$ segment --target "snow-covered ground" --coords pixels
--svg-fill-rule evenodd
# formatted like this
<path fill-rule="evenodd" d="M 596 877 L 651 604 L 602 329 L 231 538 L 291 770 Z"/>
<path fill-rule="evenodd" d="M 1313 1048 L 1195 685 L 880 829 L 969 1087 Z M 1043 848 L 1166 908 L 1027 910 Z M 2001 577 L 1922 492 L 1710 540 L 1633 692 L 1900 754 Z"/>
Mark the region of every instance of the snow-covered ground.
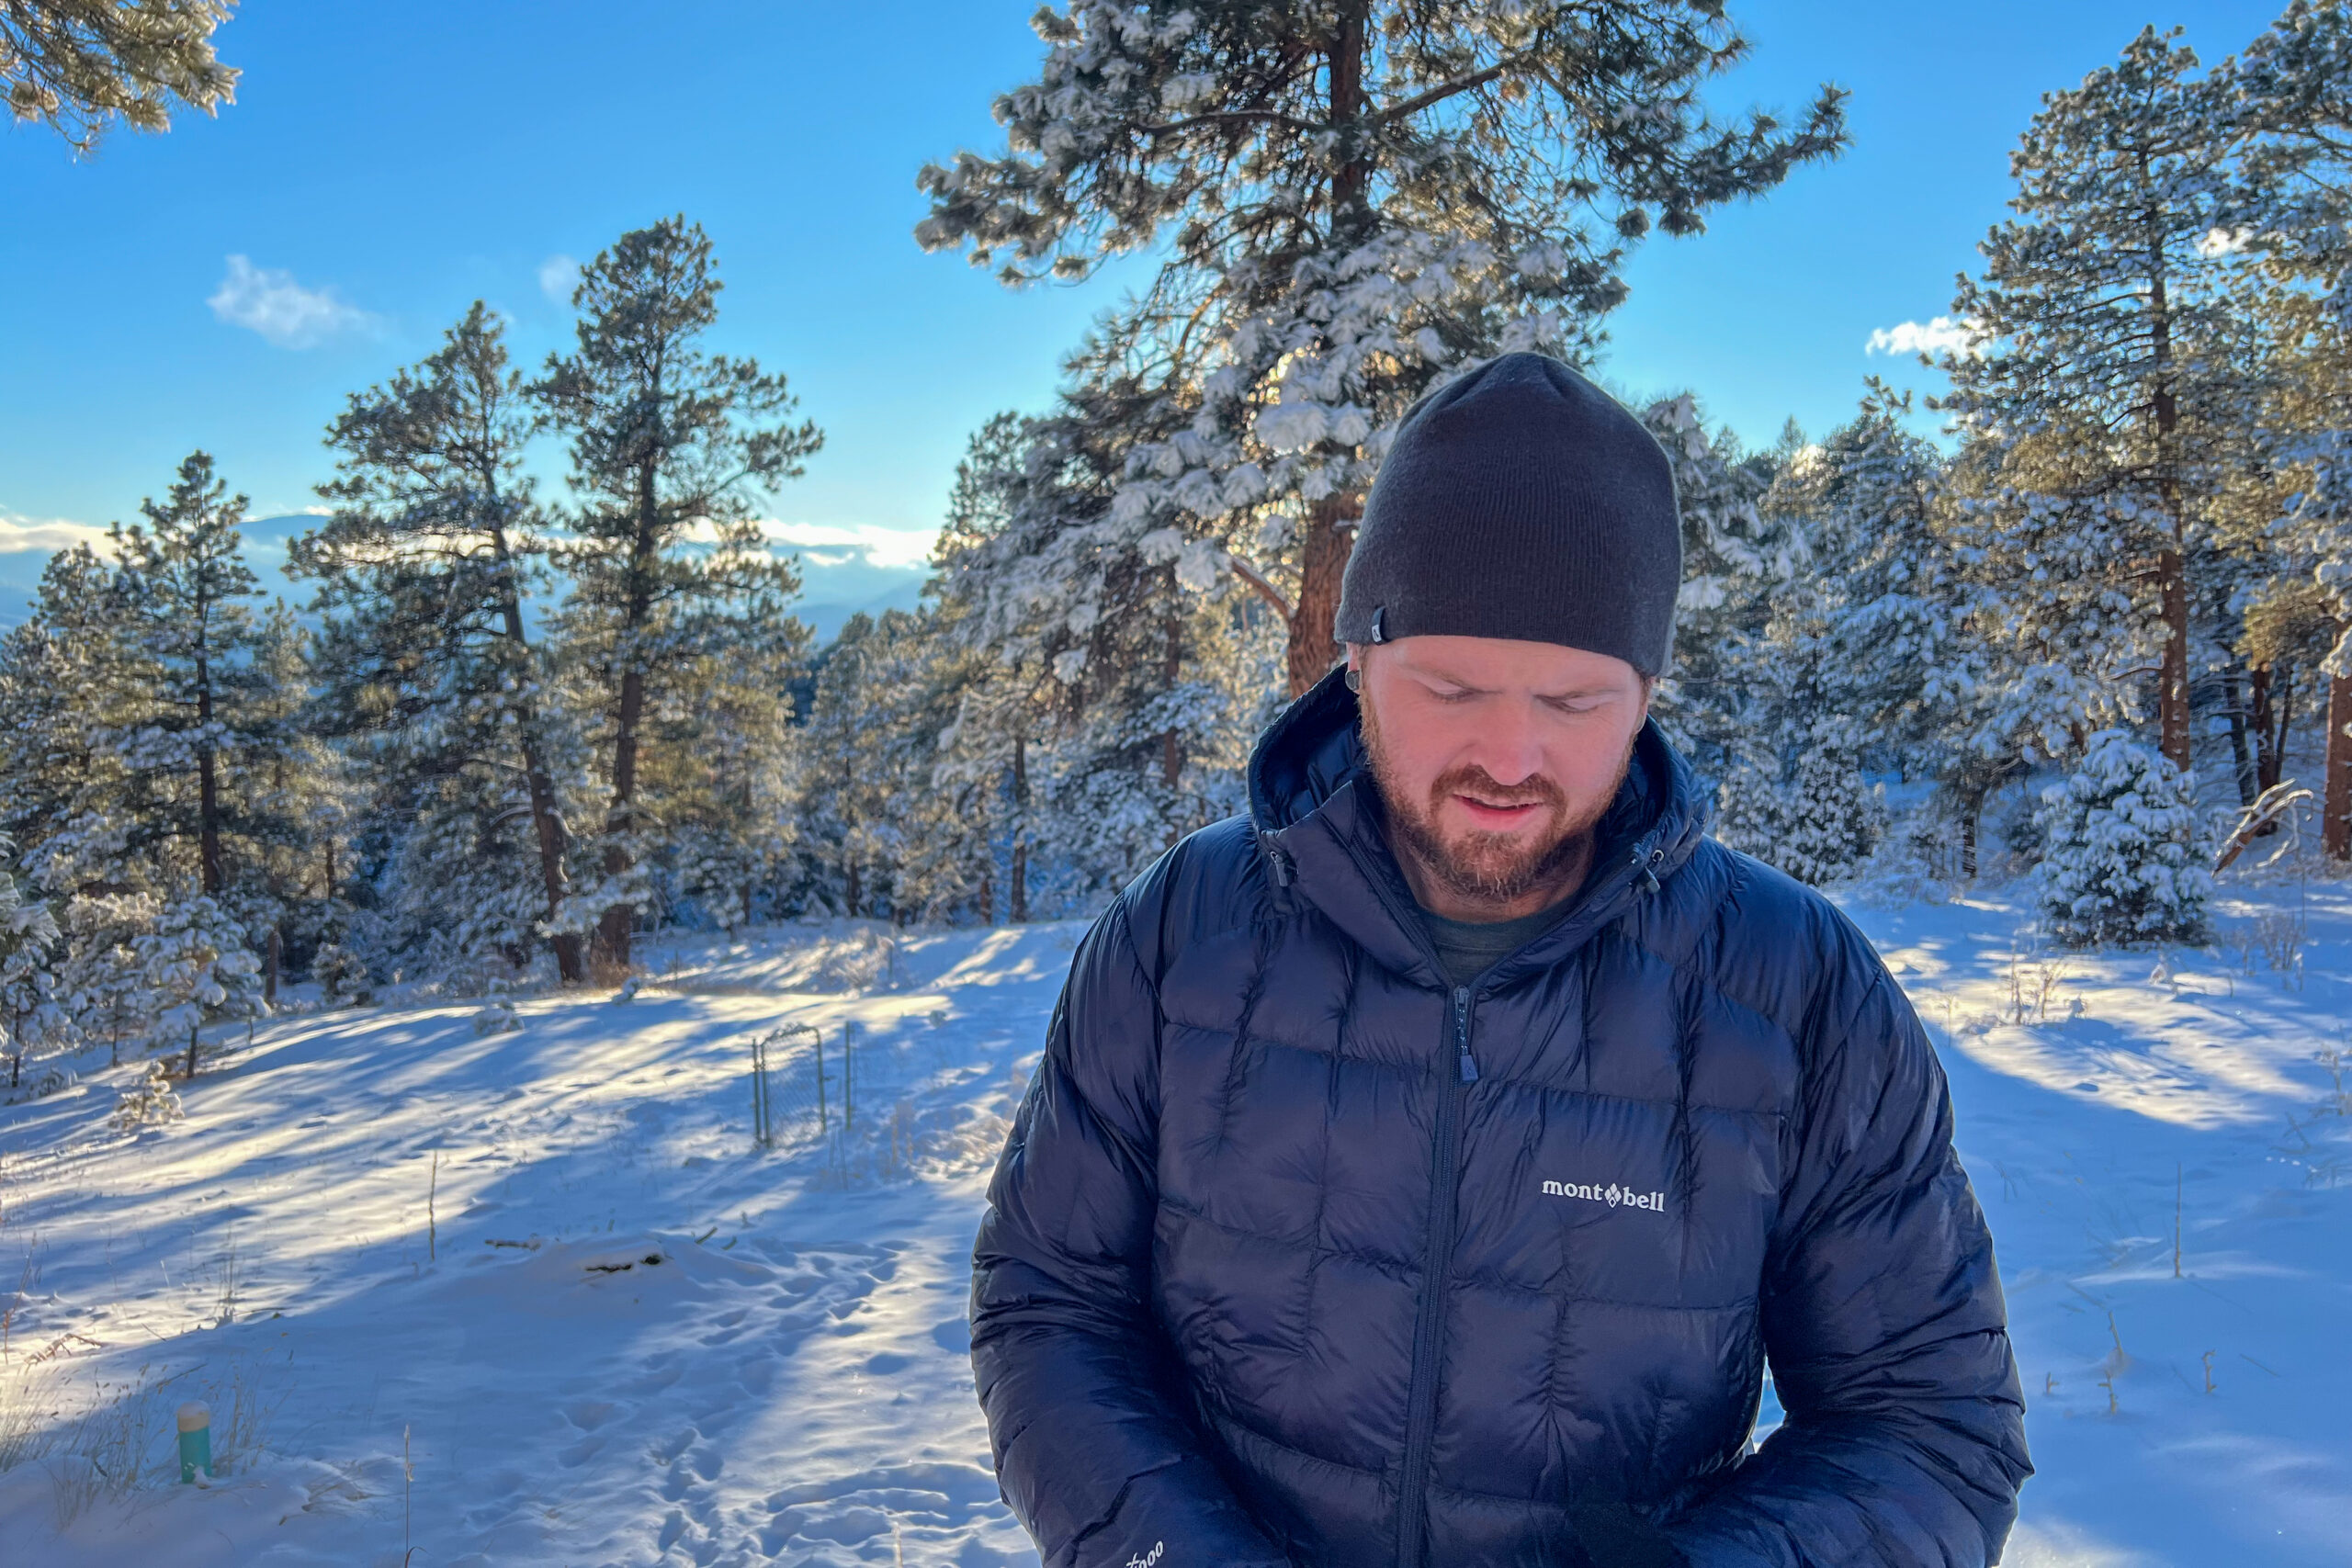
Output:
<path fill-rule="evenodd" d="M 0 1112 L 0 1564 L 19 1565 L 435 1564 L 1035 1563 L 1035 1554 L 996 1495 L 966 1358 L 967 1257 L 988 1167 L 1030 1066 L 1079 928 L 1064 925 L 902 937 L 788 928 L 655 950 L 637 995 L 516 998 L 513 1031 L 478 1032 L 479 1001 L 280 1017 L 183 1091 L 186 1119 L 135 1134 L 107 1126 L 128 1066 Z M 2352 1109 L 2316 1053 L 2352 1046 L 2352 888 L 2235 888 L 2214 952 L 2013 957 L 2023 910 L 2001 901 L 1853 905 L 1946 1050 L 1965 1156 L 2000 1247 L 2040 1468 L 2009 1561 L 2021 1565 L 2347 1563 L 2352 1550 Z M 780 1081 L 778 1146 L 752 1146 L 749 1041 L 791 1021 L 861 1033 L 855 1124 L 839 1138 L 787 1116 L 812 1084 Z M 209 1488 L 174 1485 L 171 1412 L 189 1396 L 206 1398 L 232 1461 Z M 2282 954 L 2307 899 L 2300 967 L 2274 969 L 2256 938 L 2263 923 Z"/>

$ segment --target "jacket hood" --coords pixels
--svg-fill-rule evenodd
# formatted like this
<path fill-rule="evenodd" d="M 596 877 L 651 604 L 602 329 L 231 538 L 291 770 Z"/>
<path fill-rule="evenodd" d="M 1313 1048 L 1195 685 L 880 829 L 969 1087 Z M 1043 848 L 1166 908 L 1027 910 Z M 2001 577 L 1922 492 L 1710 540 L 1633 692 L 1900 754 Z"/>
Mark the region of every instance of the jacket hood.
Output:
<path fill-rule="evenodd" d="M 1261 739 L 1250 759 L 1249 786 L 1252 828 L 1279 885 L 1295 887 L 1383 963 L 1442 987 L 1433 945 L 1388 845 L 1378 792 L 1366 761 L 1358 725 L 1358 701 L 1336 669 L 1284 710 Z M 1685 864 L 1703 836 L 1705 811 L 1693 773 L 1652 717 L 1638 733 L 1624 783 L 1598 826 L 1592 870 L 1563 921 L 1485 977 L 1492 985 L 1555 962 L 1640 897 L 1655 892 Z"/>

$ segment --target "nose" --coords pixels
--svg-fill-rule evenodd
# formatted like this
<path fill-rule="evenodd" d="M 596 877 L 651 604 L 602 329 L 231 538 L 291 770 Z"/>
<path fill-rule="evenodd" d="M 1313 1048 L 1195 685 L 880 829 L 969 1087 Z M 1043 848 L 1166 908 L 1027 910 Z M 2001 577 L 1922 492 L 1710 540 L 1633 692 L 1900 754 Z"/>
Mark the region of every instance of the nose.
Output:
<path fill-rule="evenodd" d="M 1499 785 L 1512 788 L 1539 773 L 1542 768 L 1541 740 L 1533 702 L 1509 700 L 1482 705 L 1492 711 L 1481 714 L 1478 735 L 1470 758 Z"/>

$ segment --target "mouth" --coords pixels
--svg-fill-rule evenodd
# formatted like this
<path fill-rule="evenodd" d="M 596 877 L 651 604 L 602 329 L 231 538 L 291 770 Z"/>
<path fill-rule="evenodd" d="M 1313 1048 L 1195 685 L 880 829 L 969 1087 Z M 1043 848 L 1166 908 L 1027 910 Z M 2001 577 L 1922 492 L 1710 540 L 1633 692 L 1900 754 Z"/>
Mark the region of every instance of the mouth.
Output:
<path fill-rule="evenodd" d="M 1456 793 L 1452 797 L 1473 825 L 1482 829 L 1506 831 L 1538 819 L 1544 804 L 1536 800 L 1514 802 L 1487 800 L 1474 795 Z"/>

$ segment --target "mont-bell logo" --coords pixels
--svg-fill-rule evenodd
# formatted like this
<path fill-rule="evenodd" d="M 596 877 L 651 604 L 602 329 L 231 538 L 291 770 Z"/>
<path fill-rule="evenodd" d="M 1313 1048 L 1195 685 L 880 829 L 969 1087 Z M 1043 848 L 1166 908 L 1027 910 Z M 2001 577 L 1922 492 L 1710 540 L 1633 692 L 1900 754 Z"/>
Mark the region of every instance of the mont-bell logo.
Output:
<path fill-rule="evenodd" d="M 1663 1213 L 1663 1192 L 1658 1190 L 1641 1191 L 1611 1182 L 1605 1186 L 1546 1180 L 1542 1183 L 1542 1190 L 1545 1195 L 1580 1199 L 1584 1201 L 1603 1203 L 1612 1208 L 1626 1207 L 1658 1213 Z"/>

